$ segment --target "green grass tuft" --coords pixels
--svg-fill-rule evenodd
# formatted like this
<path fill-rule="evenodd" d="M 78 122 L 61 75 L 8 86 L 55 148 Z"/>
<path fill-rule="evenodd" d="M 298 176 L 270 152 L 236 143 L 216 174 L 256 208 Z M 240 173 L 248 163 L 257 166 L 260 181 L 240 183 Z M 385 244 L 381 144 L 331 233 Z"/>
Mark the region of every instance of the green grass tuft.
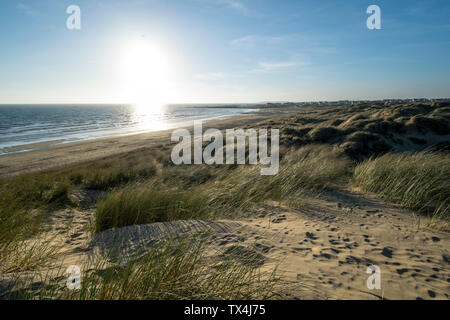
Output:
<path fill-rule="evenodd" d="M 111 228 L 140 224 L 174 220 L 197 219 L 224 217 L 234 217 L 256 204 L 269 200 L 284 202 L 288 204 L 296 202 L 298 207 L 298 199 L 307 192 L 316 193 L 328 189 L 336 188 L 339 183 L 345 182 L 350 178 L 352 165 L 351 161 L 335 148 L 324 145 L 310 145 L 287 153 L 281 162 L 279 174 L 271 176 L 261 176 L 259 166 L 238 167 L 231 170 L 225 167 L 210 173 L 206 167 L 178 168 L 167 168 L 161 177 L 148 183 L 130 185 L 123 189 L 110 192 L 105 198 L 98 200 L 95 218 L 95 233 Z M 177 174 L 184 168 L 185 174 Z"/>
<path fill-rule="evenodd" d="M 443 218 L 448 219 L 450 216 L 450 159 L 446 154 L 430 153 L 418 153 L 414 154 L 387 154 L 380 157 L 364 161 L 355 168 L 353 178 L 354 184 L 361 187 L 365 190 L 377 193 L 386 199 L 393 202 L 398 203 L 404 207 L 425 215 L 435 218 Z"/>
<path fill-rule="evenodd" d="M 160 185 L 153 182 L 140 185 L 132 185 L 119 191 L 110 193 L 106 198 L 100 199 L 97 204 L 97 208 L 95 216 L 95 232 L 99 232 L 111 228 L 139 224 L 197 218 L 206 218 L 208 213 L 207 208 L 207 200 L 200 194 L 196 194 L 189 191 L 184 192 L 177 189 L 170 189 L 162 190 Z"/>
<path fill-rule="evenodd" d="M 208 255 L 207 241 L 209 237 L 204 234 L 200 234 L 191 238 L 185 238 L 178 240 L 161 240 L 145 253 L 138 249 L 128 263 L 124 265 L 112 265 L 107 257 L 101 257 L 82 268 L 81 281 L 81 289 L 70 290 L 66 288 L 67 275 L 63 275 L 60 269 L 57 274 L 42 276 L 38 288 L 33 288 L 32 284 L 19 282 L 15 284 L 15 289 L 10 292 L 8 299 L 37 299 L 126 300 L 165 300 L 170 299 L 183 300 L 187 299 L 204 300 L 219 299 L 223 300 L 232 299 L 269 299 L 279 297 L 281 292 L 280 280 L 275 276 L 276 268 L 265 272 L 240 260 L 246 256 L 239 256 L 238 260 L 228 255 L 226 259 L 220 259 L 218 254 Z"/>

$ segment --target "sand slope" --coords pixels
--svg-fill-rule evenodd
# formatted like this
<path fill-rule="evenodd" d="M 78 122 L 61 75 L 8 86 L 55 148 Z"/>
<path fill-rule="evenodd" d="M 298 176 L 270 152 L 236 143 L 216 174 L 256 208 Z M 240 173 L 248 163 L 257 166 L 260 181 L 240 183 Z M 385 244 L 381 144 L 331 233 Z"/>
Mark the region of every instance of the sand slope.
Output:
<path fill-rule="evenodd" d="M 216 222 L 199 220 L 167 222 L 108 230 L 93 237 L 86 231 L 87 221 L 92 212 L 71 209 L 59 212 L 51 217 L 42 236 L 59 245 L 59 252 L 55 257 L 55 265 L 83 264 L 95 254 L 109 251 L 113 243 L 121 243 L 118 256 L 125 259 L 138 244 L 149 248 L 155 240 L 165 236 L 181 236 L 207 230 L 212 234 L 210 246 L 221 251 L 233 246 L 251 245 L 263 255 L 262 268 L 268 269 L 278 265 L 279 274 L 291 284 L 284 290 L 289 299 L 448 299 L 450 292 L 450 237 L 448 233 L 424 229 L 425 222 L 414 218 L 412 213 L 388 204 L 369 195 L 354 191 L 348 190 L 337 193 L 323 195 L 311 201 L 304 209 L 294 210 L 274 204 L 261 205 L 249 210 L 245 218 L 238 221 L 221 220 Z M 370 275 L 366 273 L 367 266 L 372 264 L 379 266 L 381 270 L 381 290 L 369 290 L 365 284 Z M 8 279 L 8 275 L 2 275 L 3 283 Z"/>

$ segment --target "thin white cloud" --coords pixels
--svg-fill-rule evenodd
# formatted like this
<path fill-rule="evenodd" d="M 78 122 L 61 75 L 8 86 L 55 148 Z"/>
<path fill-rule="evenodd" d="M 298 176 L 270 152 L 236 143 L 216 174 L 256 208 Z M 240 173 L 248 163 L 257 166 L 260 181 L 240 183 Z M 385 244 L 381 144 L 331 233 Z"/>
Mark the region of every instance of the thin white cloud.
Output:
<path fill-rule="evenodd" d="M 251 70 L 251 72 L 256 73 L 266 73 L 289 70 L 296 67 L 305 66 L 307 65 L 307 63 L 299 61 L 262 61 L 258 63 L 258 67 L 255 69 Z"/>
<path fill-rule="evenodd" d="M 26 14 L 31 15 L 36 15 L 37 12 L 32 8 L 28 5 L 23 3 L 18 3 L 16 7 L 18 9 Z"/>
<path fill-rule="evenodd" d="M 259 62 L 259 66 L 262 68 L 267 69 L 274 69 L 290 67 L 296 66 L 300 64 L 299 62 Z"/>
<path fill-rule="evenodd" d="M 232 46 L 252 48 L 252 47 L 267 46 L 271 46 L 280 45 L 288 43 L 299 43 L 300 41 L 304 41 L 308 39 L 306 36 L 299 34 L 285 34 L 287 35 L 273 36 L 250 35 L 235 39 L 230 42 Z"/>
<path fill-rule="evenodd" d="M 209 73 L 197 74 L 192 77 L 197 80 L 218 80 L 228 78 L 231 76 L 229 75 L 224 73 L 218 72 L 212 72 L 214 73 Z"/>
<path fill-rule="evenodd" d="M 219 2 L 225 3 L 223 4 L 227 5 L 233 9 L 239 11 L 246 11 L 248 10 L 246 6 L 241 2 L 233 0 L 222 0 Z"/>
<path fill-rule="evenodd" d="M 407 14 L 419 17 L 423 17 L 432 16 L 432 10 L 434 5 L 432 1 L 427 0 L 425 1 L 420 1 L 411 6 L 409 6 L 405 9 Z"/>
<path fill-rule="evenodd" d="M 218 6 L 226 7 L 231 9 L 237 13 L 250 17 L 260 18 L 264 15 L 257 11 L 252 8 L 249 8 L 243 1 L 235 0 L 198 0 L 205 3 Z"/>
<path fill-rule="evenodd" d="M 335 54 L 338 52 L 337 48 L 326 40 L 322 41 L 310 37 L 303 34 L 287 34 L 283 35 L 271 36 L 254 35 L 250 35 L 235 39 L 230 42 L 231 46 L 241 49 L 254 50 L 267 50 L 274 49 L 278 52 L 283 52 L 291 55 L 294 54 Z"/>

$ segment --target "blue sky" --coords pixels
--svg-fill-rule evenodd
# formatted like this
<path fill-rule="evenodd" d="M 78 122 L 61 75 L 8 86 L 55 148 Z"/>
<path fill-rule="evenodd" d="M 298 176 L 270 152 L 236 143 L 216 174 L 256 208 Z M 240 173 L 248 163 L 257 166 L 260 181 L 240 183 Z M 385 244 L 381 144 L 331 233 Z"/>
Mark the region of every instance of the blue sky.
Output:
<path fill-rule="evenodd" d="M 126 96 L 118 94 L 124 81 L 118 67 L 123 52 L 136 41 L 149 43 L 159 48 L 170 63 L 170 95 L 167 102 L 182 103 L 285 101 L 427 97 L 450 97 L 450 1 L 446 0 L 319 0 L 136 0 L 120 1 L 112 0 L 3 0 L 0 4 L 0 103 L 93 103 L 126 102 Z M 67 30 L 66 25 L 66 8 L 74 3 L 81 8 L 81 30 Z M 382 30 L 368 30 L 366 7 L 376 3 L 381 9 Z"/>

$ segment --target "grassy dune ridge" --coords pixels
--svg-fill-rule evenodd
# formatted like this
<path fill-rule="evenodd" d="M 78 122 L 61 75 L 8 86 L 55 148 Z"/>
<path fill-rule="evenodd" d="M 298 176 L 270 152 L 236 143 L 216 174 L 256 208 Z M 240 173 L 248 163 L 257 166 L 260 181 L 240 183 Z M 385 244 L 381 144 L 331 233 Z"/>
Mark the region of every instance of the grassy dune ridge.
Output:
<path fill-rule="evenodd" d="M 259 166 L 248 166 L 225 170 L 206 167 L 202 170 L 215 170 L 219 178 L 211 178 L 199 184 L 191 184 L 188 190 L 179 182 L 180 176 L 172 177 L 169 168 L 159 176 L 147 183 L 130 185 L 120 190 L 111 192 L 108 196 L 99 200 L 95 217 L 95 231 L 99 232 L 111 228 L 139 224 L 184 219 L 199 219 L 224 217 L 229 218 L 237 217 L 253 205 L 269 200 L 287 202 L 300 198 L 303 194 L 336 188 L 338 183 L 351 175 L 351 163 L 348 158 L 337 150 L 325 145 L 312 145 L 287 152 L 280 164 L 280 170 L 277 175 L 269 176 L 261 176 Z M 211 172 L 210 177 L 215 177 Z"/>
<path fill-rule="evenodd" d="M 409 151 L 421 151 L 440 143 L 448 149 L 450 130 L 450 103 L 404 104 L 393 104 L 378 102 L 319 109 L 266 121 L 265 124 L 281 128 L 281 144 L 297 147 L 314 143 L 324 143 L 336 146 L 342 150 L 357 163 L 370 157 L 381 155 L 390 151 L 400 152 Z"/>

